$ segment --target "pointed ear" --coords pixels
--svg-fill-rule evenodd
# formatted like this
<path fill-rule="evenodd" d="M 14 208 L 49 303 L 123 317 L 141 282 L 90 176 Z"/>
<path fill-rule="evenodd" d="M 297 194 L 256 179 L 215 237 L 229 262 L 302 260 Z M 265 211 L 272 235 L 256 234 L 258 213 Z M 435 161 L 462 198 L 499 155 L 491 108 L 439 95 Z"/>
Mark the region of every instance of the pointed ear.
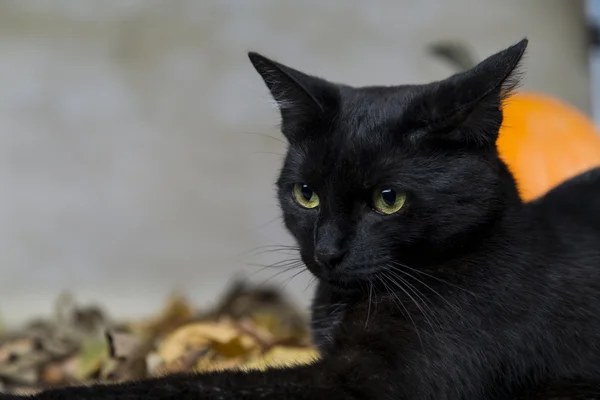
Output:
<path fill-rule="evenodd" d="M 310 132 L 313 125 L 321 120 L 337 106 L 339 95 L 336 85 L 317 77 L 311 76 L 276 62 L 254 52 L 249 52 L 248 56 L 254 67 L 263 79 L 280 111 L 282 120 L 281 127 L 282 132 L 288 140 L 294 140 L 301 136 Z"/>
<path fill-rule="evenodd" d="M 471 69 L 453 76 L 447 79 L 424 87 L 421 100 L 416 102 L 418 108 L 414 111 L 420 124 L 426 126 L 427 136 L 432 135 L 438 139 L 457 141 L 481 147 L 487 147 L 494 146 L 502 123 L 502 102 L 509 97 L 519 84 L 518 73 L 518 66 L 524 54 L 528 43 L 526 38 L 518 43 L 489 57 Z"/>

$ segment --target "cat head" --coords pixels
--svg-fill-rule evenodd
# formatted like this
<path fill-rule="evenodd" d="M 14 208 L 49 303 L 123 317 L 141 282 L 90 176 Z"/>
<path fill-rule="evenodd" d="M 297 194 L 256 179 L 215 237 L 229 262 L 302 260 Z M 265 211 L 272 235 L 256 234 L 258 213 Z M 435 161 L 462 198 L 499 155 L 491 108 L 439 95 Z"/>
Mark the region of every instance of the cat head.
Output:
<path fill-rule="evenodd" d="M 352 87 L 305 74 L 255 53 L 249 53 L 250 60 L 265 82 L 281 112 L 281 130 L 290 145 L 276 186 L 286 226 L 298 242 L 302 259 L 310 271 L 322 281 L 339 288 L 358 287 L 381 272 L 403 265 L 419 268 L 431 268 L 439 262 L 469 250 L 469 246 L 482 239 L 505 214 L 507 210 L 520 202 L 513 178 L 497 154 L 496 141 L 502 121 L 501 103 L 516 85 L 515 71 L 528 43 L 524 40 L 488 58 L 473 68 L 440 81 L 421 85 Z"/>

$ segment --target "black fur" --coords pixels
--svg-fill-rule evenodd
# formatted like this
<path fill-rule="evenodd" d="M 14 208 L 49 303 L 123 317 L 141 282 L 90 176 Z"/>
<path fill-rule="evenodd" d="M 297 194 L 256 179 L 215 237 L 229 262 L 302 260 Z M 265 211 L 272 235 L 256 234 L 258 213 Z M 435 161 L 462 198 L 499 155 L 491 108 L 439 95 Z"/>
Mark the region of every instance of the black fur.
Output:
<path fill-rule="evenodd" d="M 525 40 L 484 61 L 472 70 L 426 85 L 354 88 L 311 77 L 252 52 L 249 57 L 281 108 L 283 132 L 290 144 L 278 183 L 278 192 L 286 226 L 296 239 L 305 265 L 319 280 L 313 311 L 313 329 L 323 357 L 312 365 L 264 372 L 227 372 L 197 375 L 182 375 L 118 385 L 71 388 L 43 392 L 36 399 L 112 399 L 119 400 L 264 399 L 325 400 L 368 399 L 447 400 L 472 399 L 600 399 L 600 322 L 600 169 L 593 170 L 560 186 L 541 199 L 525 205 L 521 203 L 514 180 L 497 153 L 495 143 L 502 120 L 501 103 L 514 86 L 513 73 L 528 44 Z M 408 195 L 404 207 L 393 215 L 374 212 L 371 197 L 375 189 L 388 186 Z M 291 196 L 296 183 L 308 184 L 320 198 L 319 207 L 304 209 Z"/>

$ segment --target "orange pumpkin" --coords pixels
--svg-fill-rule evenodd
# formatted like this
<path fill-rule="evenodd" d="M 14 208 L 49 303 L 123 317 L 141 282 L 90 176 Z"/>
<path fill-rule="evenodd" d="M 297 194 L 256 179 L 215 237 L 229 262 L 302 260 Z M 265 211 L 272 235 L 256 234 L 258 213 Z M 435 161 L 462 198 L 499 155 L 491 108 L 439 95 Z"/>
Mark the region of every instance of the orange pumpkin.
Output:
<path fill-rule="evenodd" d="M 574 108 L 558 100 L 542 94 L 523 92 L 510 97 L 503 106 L 504 118 L 497 144 L 500 155 L 515 177 L 523 201 L 533 200 L 560 183 L 576 175 L 600 164 L 600 136 L 592 120 Z"/>

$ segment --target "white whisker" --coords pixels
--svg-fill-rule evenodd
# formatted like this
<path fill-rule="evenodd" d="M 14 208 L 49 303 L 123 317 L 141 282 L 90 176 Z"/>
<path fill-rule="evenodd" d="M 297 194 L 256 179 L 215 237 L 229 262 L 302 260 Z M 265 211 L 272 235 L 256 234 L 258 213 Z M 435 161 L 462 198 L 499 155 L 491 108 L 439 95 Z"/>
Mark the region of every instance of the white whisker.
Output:
<path fill-rule="evenodd" d="M 365 323 L 365 329 L 367 329 L 370 316 L 371 309 L 372 295 L 373 288 L 373 284 L 371 280 L 369 280 L 368 283 L 369 287 L 368 302 L 368 306 L 367 315 Z"/>
<path fill-rule="evenodd" d="M 440 282 L 448 285 L 463 291 L 475 297 L 479 297 L 476 294 L 470 291 L 450 282 L 441 278 L 435 276 L 420 270 L 408 266 L 402 263 L 395 261 L 391 262 L 398 266 L 405 268 L 414 272 L 431 278 Z"/>
<path fill-rule="evenodd" d="M 395 270 L 391 269 L 387 269 L 384 273 L 390 274 L 401 282 L 394 282 L 398 288 L 404 292 L 408 296 L 421 312 L 421 313 L 433 331 L 435 331 L 434 325 L 431 319 L 435 314 L 432 310 L 430 305 L 432 300 L 427 299 L 427 296 L 422 295 L 417 288 L 405 279 L 398 275 Z M 417 298 L 418 299 L 414 298 L 408 293 L 406 289 L 410 290 Z M 436 317 L 436 324 L 438 327 L 441 326 L 440 322 Z M 427 307 L 428 313 L 426 313 L 423 307 Z M 420 300 L 422 303 L 422 308 L 417 299 Z"/>
<path fill-rule="evenodd" d="M 396 304 L 401 306 L 409 319 L 412 323 L 421 346 L 424 350 L 423 342 L 416 324 L 413 318 L 408 310 L 396 293 L 390 289 L 390 287 L 385 283 L 385 279 L 390 279 L 385 275 L 382 276 L 376 275 L 375 276 L 383 285 L 388 293 L 393 297 L 392 301 Z M 395 303 L 397 299 L 398 303 Z"/>
<path fill-rule="evenodd" d="M 426 321 L 434 331 L 435 329 L 431 320 L 428 315 L 418 302 L 406 289 L 402 284 L 406 285 L 406 280 L 396 275 L 392 276 L 386 275 L 393 271 L 388 269 L 383 272 L 387 277 L 391 283 L 392 283 L 406 295 L 409 297 L 409 298 L 416 306 L 422 314 Z M 395 281 L 393 278 L 395 276 L 396 279 L 400 280 L 400 282 Z"/>

